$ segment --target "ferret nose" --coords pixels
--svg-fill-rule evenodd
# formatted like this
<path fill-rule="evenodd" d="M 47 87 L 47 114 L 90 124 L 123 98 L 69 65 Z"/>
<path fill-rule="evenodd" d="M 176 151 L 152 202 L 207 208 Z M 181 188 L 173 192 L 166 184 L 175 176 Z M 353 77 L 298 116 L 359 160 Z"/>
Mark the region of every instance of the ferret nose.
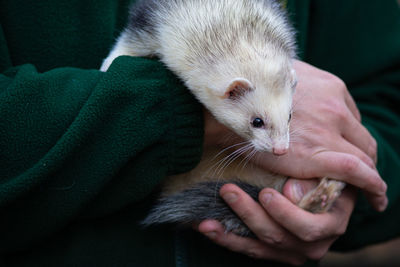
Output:
<path fill-rule="evenodd" d="M 285 154 L 289 151 L 288 150 L 287 148 L 278 148 L 274 147 L 273 150 L 273 154 L 277 156 L 280 156 Z"/>

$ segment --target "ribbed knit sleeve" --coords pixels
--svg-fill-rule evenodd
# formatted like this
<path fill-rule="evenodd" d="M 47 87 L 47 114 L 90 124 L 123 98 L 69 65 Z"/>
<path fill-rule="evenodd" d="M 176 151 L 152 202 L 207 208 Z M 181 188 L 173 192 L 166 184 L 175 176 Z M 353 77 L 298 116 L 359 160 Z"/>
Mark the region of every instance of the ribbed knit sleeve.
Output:
<path fill-rule="evenodd" d="M 155 60 L 127 57 L 117 58 L 106 73 L 95 70 L 85 70 L 74 68 L 60 68 L 40 73 L 30 64 L 9 69 L 0 76 L 0 210 L 1 250 L 21 249 L 24 245 L 56 231 L 79 217 L 95 217 L 117 211 L 121 208 L 144 199 L 165 176 L 193 169 L 200 157 L 203 131 L 201 107 L 179 80 L 160 63 Z"/>

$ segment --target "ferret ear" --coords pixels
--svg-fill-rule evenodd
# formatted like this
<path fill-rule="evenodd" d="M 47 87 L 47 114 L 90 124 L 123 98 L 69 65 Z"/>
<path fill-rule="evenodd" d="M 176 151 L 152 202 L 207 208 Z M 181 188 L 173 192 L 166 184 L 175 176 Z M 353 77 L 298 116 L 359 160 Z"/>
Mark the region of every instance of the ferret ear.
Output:
<path fill-rule="evenodd" d="M 230 84 L 225 92 L 224 97 L 224 98 L 228 98 L 234 100 L 234 99 L 238 99 L 246 93 L 253 90 L 253 86 L 250 81 L 244 78 L 235 78 Z"/>

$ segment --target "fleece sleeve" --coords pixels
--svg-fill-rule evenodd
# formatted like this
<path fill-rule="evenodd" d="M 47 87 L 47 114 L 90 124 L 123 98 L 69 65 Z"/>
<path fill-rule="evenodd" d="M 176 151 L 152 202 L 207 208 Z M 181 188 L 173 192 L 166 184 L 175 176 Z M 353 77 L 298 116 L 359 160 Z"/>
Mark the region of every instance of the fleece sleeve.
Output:
<path fill-rule="evenodd" d="M 0 218 L 0 251 L 13 250 L 58 230 L 80 216 L 100 216 L 116 211 L 122 207 L 143 200 L 165 176 L 186 171 L 193 167 L 200 159 L 203 129 L 201 107 L 179 80 L 157 61 L 142 58 L 118 57 L 107 72 L 69 68 L 54 69 L 41 74 L 30 64 L 6 70 L 0 77 Z"/>

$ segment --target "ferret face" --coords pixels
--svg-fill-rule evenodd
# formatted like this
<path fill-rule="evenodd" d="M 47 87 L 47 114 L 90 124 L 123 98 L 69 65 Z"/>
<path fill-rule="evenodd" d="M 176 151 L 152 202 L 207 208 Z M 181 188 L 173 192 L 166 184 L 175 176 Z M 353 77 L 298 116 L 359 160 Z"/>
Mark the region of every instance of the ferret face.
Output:
<path fill-rule="evenodd" d="M 260 98 L 256 92 L 248 94 L 248 99 L 244 99 L 244 101 L 240 104 L 246 106 L 245 110 L 249 111 L 249 107 L 253 107 L 252 111 L 246 113 L 247 119 L 248 134 L 244 137 L 250 141 L 256 150 L 261 151 L 271 152 L 277 155 L 283 155 L 288 151 L 289 145 L 289 128 L 291 117 L 291 112 L 292 94 L 284 92 L 282 95 L 273 96 L 272 99 L 267 100 Z M 243 127 L 247 124 L 243 121 Z"/>
<path fill-rule="evenodd" d="M 242 137 L 251 142 L 256 150 L 261 151 L 271 152 L 277 155 L 283 155 L 288 151 L 289 145 L 289 128 L 292 110 L 292 97 L 295 85 L 295 79 L 294 72 L 290 71 L 288 77 L 283 77 L 265 84 L 263 82 L 257 83 L 253 83 L 244 78 L 237 78 L 232 81 L 225 93 L 219 116 L 220 121 L 229 127 Z"/>

